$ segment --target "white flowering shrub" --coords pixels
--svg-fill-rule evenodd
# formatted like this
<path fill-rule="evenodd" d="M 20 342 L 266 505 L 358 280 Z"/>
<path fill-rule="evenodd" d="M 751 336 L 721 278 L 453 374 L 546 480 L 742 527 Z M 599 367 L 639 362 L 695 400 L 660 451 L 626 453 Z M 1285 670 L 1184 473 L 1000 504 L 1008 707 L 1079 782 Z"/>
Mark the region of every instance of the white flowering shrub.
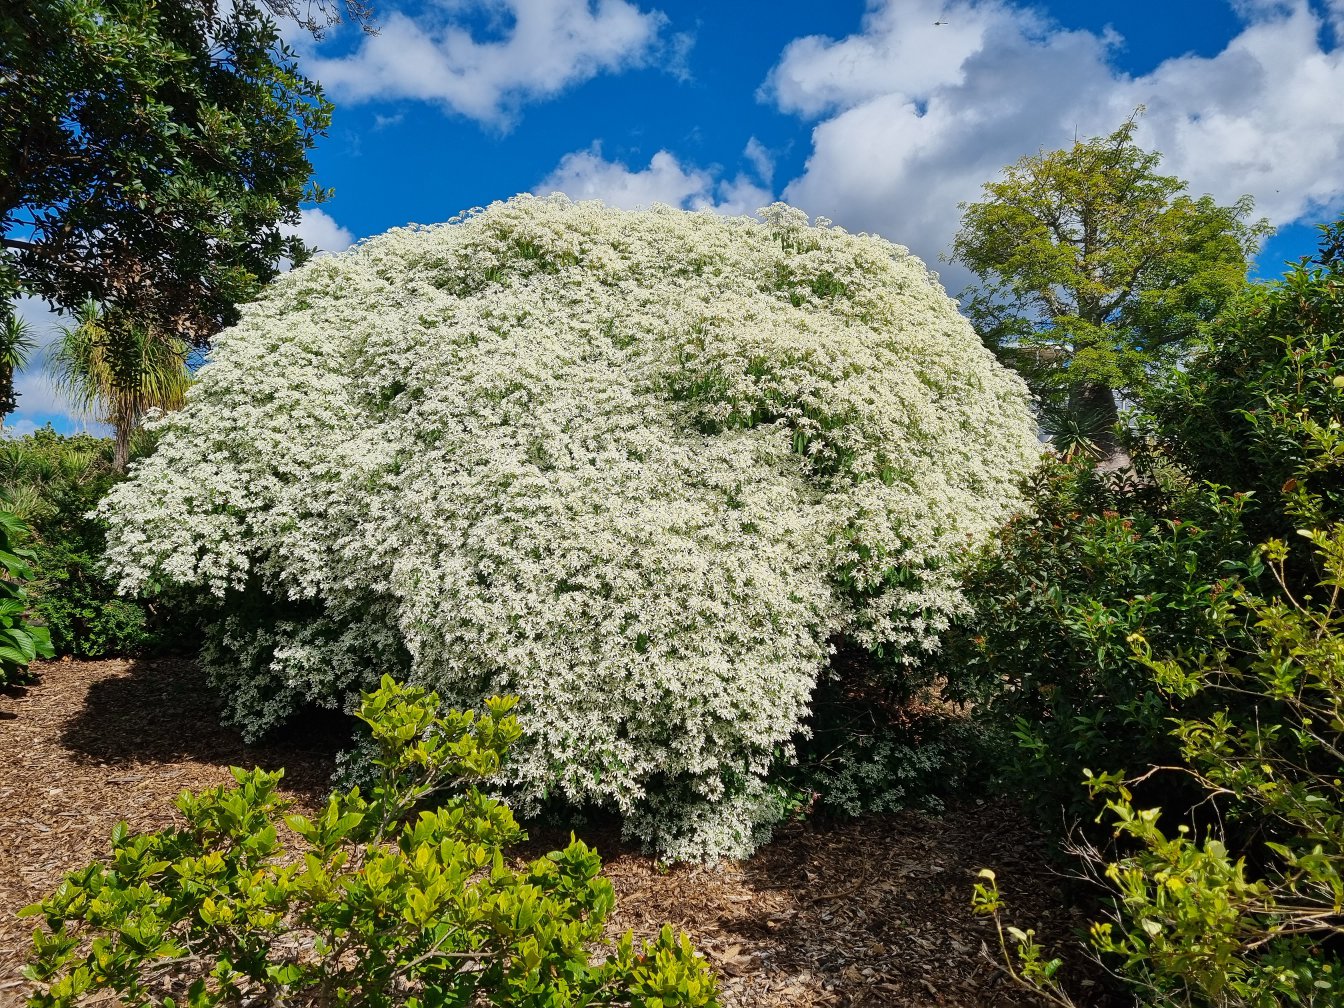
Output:
<path fill-rule="evenodd" d="M 956 587 L 956 561 L 1000 522 L 1016 501 L 1016 483 L 1039 454 L 1022 382 L 994 361 L 931 274 L 904 250 L 876 237 L 852 235 L 777 204 L 758 221 L 676 211 L 621 212 L 593 204 L 522 196 L 440 227 L 400 229 L 284 275 L 218 341 L 183 411 L 159 420 L 160 447 L 105 499 L 110 563 L 126 592 L 195 585 L 219 597 L 205 656 L 235 722 L 253 736 L 277 726 L 306 704 L 340 705 L 390 668 L 466 708 L 493 694 L 518 694 L 527 735 L 512 763 L 512 794 L 525 811 L 552 797 L 619 808 L 632 832 L 671 859 L 747 854 L 778 812 L 767 772 L 799 730 L 834 641 L 843 637 L 898 665 L 922 662 L 963 600 Z"/>

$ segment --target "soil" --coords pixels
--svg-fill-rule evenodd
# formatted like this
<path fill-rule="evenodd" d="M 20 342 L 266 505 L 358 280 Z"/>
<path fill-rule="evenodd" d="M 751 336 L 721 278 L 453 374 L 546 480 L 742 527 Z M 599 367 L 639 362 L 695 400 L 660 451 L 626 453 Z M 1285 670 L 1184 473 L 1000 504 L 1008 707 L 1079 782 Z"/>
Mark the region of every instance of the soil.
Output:
<path fill-rule="evenodd" d="M 1067 941 L 1085 922 L 1064 906 L 1062 881 L 1050 868 L 1044 843 L 1007 803 L 985 802 L 952 807 L 940 817 L 906 813 L 835 822 L 798 821 L 779 830 L 774 841 L 748 861 L 669 868 L 621 844 L 614 828 L 597 826 L 588 838 L 602 853 L 619 897 L 612 930 L 651 935 L 666 921 L 687 932 L 720 973 L 724 1008 L 935 1006 L 939 1008 L 997 1008 L 1041 1003 L 1011 984 L 985 949 L 993 940 L 992 926 L 969 913 L 969 895 L 979 868 L 995 869 L 1018 927 L 1033 927 L 1044 939 Z M 303 806 L 323 801 L 331 768 L 332 739 L 316 727 L 304 735 L 250 747 L 219 725 L 212 694 L 190 661 L 64 661 L 37 664 L 34 685 L 0 691 L 0 824 L 0 1006 L 22 1005 L 27 985 L 19 976 L 33 924 L 13 915 L 51 891 L 65 873 L 105 854 L 114 823 L 125 819 L 135 831 L 150 831 L 172 822 L 177 793 L 227 782 L 229 765 L 286 768 L 285 789 Z M 1080 1007 L 1100 1003 L 1099 988 L 1083 977 L 1074 995 Z M 564 842 L 541 829 L 533 843 Z"/>

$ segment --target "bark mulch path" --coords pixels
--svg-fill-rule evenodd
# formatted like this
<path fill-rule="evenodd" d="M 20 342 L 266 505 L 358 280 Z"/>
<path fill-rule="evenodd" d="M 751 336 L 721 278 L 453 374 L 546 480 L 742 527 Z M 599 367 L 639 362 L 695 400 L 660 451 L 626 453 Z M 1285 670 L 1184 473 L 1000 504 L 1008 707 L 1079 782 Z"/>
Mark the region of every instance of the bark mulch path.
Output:
<path fill-rule="evenodd" d="M 1063 899 L 1034 834 L 1010 808 L 990 803 L 955 808 L 939 818 L 907 813 L 830 824 L 792 823 L 750 861 L 667 869 L 616 842 L 610 829 L 597 828 L 589 839 L 602 851 L 618 896 L 613 928 L 650 935 L 665 921 L 686 930 L 721 974 L 725 1008 L 932 1006 L 939 1008 L 995 1008 L 1039 1003 L 1010 985 L 982 951 L 993 932 L 968 912 L 970 889 L 980 867 L 995 868 L 1019 927 L 1033 926 L 1045 938 L 1064 939 L 1083 922 L 1060 909 Z M 250 747 L 218 725 L 211 696 L 191 662 L 161 660 L 152 662 L 98 661 L 41 663 L 35 685 L 0 692 L 0 1005 L 22 1004 L 25 985 L 18 975 L 33 925 L 13 913 L 49 892 L 66 872 L 104 854 L 114 822 L 124 818 L 135 831 L 161 828 L 176 815 L 172 802 L 180 791 L 225 783 L 230 765 L 286 767 L 286 788 L 301 803 L 323 800 L 330 767 L 330 748 L 315 737 Z"/>

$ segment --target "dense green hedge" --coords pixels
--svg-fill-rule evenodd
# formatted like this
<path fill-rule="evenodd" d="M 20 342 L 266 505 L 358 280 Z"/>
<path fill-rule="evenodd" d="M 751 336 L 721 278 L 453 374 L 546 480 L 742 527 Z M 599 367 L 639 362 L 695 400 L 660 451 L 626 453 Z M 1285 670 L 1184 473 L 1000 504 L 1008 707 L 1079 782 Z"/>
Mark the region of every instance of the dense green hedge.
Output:
<path fill-rule="evenodd" d="M 186 629 L 179 613 L 171 621 L 139 601 L 118 597 L 101 572 L 101 558 L 105 543 L 102 526 L 87 515 L 118 477 L 112 467 L 112 441 L 87 434 L 62 435 L 47 427 L 26 436 L 0 442 L 0 504 L 15 513 L 31 530 L 33 580 L 30 585 L 32 610 L 49 629 L 55 654 L 89 658 L 131 655 L 171 647 Z"/>
<path fill-rule="evenodd" d="M 1035 511 L 1011 525 L 971 579 L 977 613 L 950 642 L 954 685 L 976 698 L 985 724 L 1011 739 L 999 775 L 1057 823 L 1061 805 L 1089 829 L 1100 797 L 1110 840 L 1081 850 L 1090 873 L 1112 890 L 1111 918 L 1094 926 L 1090 943 L 1152 1003 L 1229 1006 L 1344 1005 L 1340 941 L 1344 933 L 1344 795 L 1339 778 L 1344 740 L 1344 263 L 1339 256 L 1344 222 L 1326 228 L 1320 257 L 1293 268 L 1281 283 L 1254 286 L 1209 329 L 1205 348 L 1157 384 L 1132 432 L 1136 469 L 1122 482 L 1067 461 L 1047 468 L 1034 487 Z M 1064 1001 L 1031 935 L 1009 931 L 1018 947 L 1018 973 Z M 976 897 L 982 909 L 997 914 L 1001 901 L 990 874 Z"/>

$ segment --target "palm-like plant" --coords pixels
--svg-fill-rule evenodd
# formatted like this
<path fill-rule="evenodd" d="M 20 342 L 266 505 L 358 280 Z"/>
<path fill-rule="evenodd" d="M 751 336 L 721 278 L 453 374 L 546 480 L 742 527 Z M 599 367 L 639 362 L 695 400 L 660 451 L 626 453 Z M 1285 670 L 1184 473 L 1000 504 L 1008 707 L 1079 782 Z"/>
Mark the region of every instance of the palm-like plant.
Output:
<path fill-rule="evenodd" d="M 30 328 L 22 318 L 10 311 L 0 319 L 0 425 L 17 407 L 18 395 L 14 386 L 15 373 L 27 364 L 30 352 L 36 346 Z"/>
<path fill-rule="evenodd" d="M 114 469 L 124 471 L 129 458 L 132 433 L 147 411 L 154 408 L 169 410 L 180 408 L 192 379 L 185 365 L 187 349 L 182 341 L 153 332 L 89 300 L 75 312 L 76 325 L 62 330 L 62 337 L 49 354 L 48 363 L 57 387 L 80 409 L 112 425 L 115 435 Z"/>

